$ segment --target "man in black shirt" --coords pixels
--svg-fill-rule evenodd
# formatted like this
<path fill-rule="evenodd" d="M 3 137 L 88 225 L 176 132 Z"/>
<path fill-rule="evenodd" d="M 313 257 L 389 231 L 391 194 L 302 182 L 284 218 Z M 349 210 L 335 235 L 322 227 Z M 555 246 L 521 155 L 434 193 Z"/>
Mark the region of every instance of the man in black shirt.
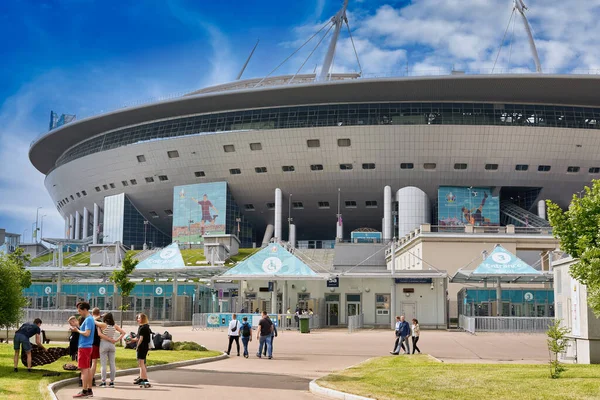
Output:
<path fill-rule="evenodd" d="M 261 320 L 259 322 L 258 327 L 257 338 L 259 341 L 259 350 L 256 357 L 260 358 L 263 351 L 263 346 L 266 346 L 269 360 L 272 359 L 271 333 L 273 332 L 273 322 L 269 319 L 266 311 L 263 311 Z"/>
<path fill-rule="evenodd" d="M 40 327 L 42 323 L 41 319 L 37 318 L 31 323 L 24 323 L 16 332 L 14 338 L 14 348 L 15 352 L 14 357 L 14 372 L 18 371 L 19 352 L 21 348 L 27 355 L 27 363 L 28 371 L 31 372 L 32 359 L 31 352 L 32 347 L 30 341 L 30 337 L 36 336 L 36 344 L 45 351 L 46 350 L 41 341 L 41 331 Z"/>

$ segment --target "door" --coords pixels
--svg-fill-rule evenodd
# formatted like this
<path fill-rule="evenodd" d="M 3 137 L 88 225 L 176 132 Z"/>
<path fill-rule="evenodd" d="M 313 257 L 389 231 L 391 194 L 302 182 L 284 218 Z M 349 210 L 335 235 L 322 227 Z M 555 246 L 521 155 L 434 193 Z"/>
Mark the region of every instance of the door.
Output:
<path fill-rule="evenodd" d="M 160 320 L 164 319 L 163 313 L 164 309 L 164 297 L 154 297 L 153 300 L 154 304 L 153 305 L 152 316 L 152 320 Z"/>
<path fill-rule="evenodd" d="M 327 325 L 330 326 L 337 326 L 339 323 L 339 302 L 329 302 L 331 303 L 327 303 Z"/>
<path fill-rule="evenodd" d="M 401 310 L 402 310 L 402 314 L 400 315 L 404 315 L 406 321 L 410 321 L 414 318 L 418 318 L 416 314 L 416 304 L 414 303 L 402 303 Z"/>
<path fill-rule="evenodd" d="M 354 316 L 360 314 L 360 303 L 359 303 L 352 302 L 347 304 L 347 317 Z"/>

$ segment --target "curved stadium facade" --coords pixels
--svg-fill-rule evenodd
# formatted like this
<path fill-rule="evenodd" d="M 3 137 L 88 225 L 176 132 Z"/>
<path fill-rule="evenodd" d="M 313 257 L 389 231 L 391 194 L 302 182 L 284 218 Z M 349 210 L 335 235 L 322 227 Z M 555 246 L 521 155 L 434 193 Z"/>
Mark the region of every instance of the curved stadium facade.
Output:
<path fill-rule="evenodd" d="M 339 192 L 345 237 L 354 229 L 365 227 L 382 230 L 384 187 L 390 185 L 394 191 L 410 186 L 421 188 L 430 201 L 431 220 L 435 225 L 438 190 L 439 186 L 488 187 L 500 198 L 502 223 L 524 224 L 522 219 L 515 220 L 515 209 L 527 217 L 540 200 L 551 199 L 566 208 L 572 196 L 600 174 L 600 139 L 600 79 L 594 76 L 538 75 L 455 75 L 439 77 L 360 79 L 350 75 L 338 75 L 330 82 L 315 83 L 312 76 L 299 77 L 293 85 L 288 77 L 240 81 L 201 90 L 176 99 L 124 109 L 67 124 L 40 137 L 30 147 L 30 161 L 46 178 L 45 185 L 66 223 L 66 233 L 75 239 L 91 235 L 94 206 L 101 209 L 107 196 L 125 193 L 128 206 L 138 211 L 136 232 L 123 243 L 139 245 L 145 219 L 152 225 L 156 245 L 171 241 L 174 186 L 225 181 L 239 217 L 252 229 L 251 240 L 259 243 L 268 224 L 274 223 L 274 189 L 282 189 L 284 218 L 290 208 L 298 240 L 335 238 Z"/>

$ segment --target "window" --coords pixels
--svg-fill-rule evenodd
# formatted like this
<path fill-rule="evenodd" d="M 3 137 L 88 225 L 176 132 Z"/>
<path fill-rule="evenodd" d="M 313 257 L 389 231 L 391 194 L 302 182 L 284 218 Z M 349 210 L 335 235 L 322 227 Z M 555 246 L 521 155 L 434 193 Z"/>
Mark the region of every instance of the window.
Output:
<path fill-rule="evenodd" d="M 589 169 L 589 173 L 592 174 L 596 174 L 600 173 L 600 167 L 592 167 L 590 168 Z"/>
<path fill-rule="evenodd" d="M 362 165 L 362 169 L 365 170 L 374 170 L 375 168 L 375 163 L 363 163 Z"/>
<path fill-rule="evenodd" d="M 401 169 L 412 169 L 414 168 L 414 164 L 412 163 L 401 163 L 400 165 Z"/>
<path fill-rule="evenodd" d="M 349 163 L 344 163 L 346 164 L 340 164 L 339 166 L 340 170 L 351 170 L 353 169 L 353 165 Z"/>
<path fill-rule="evenodd" d="M 345 207 L 348 208 L 356 208 L 357 204 L 356 201 L 345 201 Z"/>
<path fill-rule="evenodd" d="M 241 170 L 239 168 L 229 169 L 231 175 L 236 175 L 241 174 Z"/>
<path fill-rule="evenodd" d="M 498 164 L 486 164 L 485 166 L 485 170 L 492 171 L 498 170 Z"/>
<path fill-rule="evenodd" d="M 244 207 L 246 211 L 255 211 L 255 209 L 253 205 L 254 204 L 245 204 Z"/>
<path fill-rule="evenodd" d="M 123 179 L 122 184 L 124 187 L 129 185 L 129 184 L 125 179 L 124 181 Z"/>
<path fill-rule="evenodd" d="M 366 201 L 365 204 L 366 208 L 377 208 L 377 201 Z"/>
<path fill-rule="evenodd" d="M 424 169 L 427 170 L 435 170 L 437 166 L 436 163 L 424 163 L 423 166 Z"/>
<path fill-rule="evenodd" d="M 108 184 L 110 185 L 110 188 L 114 189 L 115 188 L 115 184 L 113 183 Z"/>
<path fill-rule="evenodd" d="M 81 196 L 82 195 L 78 192 L 77 191 L 76 195 L 79 199 Z"/>
<path fill-rule="evenodd" d="M 109 189 L 108 186 L 109 185 L 103 184 L 103 188 L 104 190 L 108 190 Z"/>
<path fill-rule="evenodd" d="M 529 166 L 526 164 L 517 164 L 515 168 L 516 171 L 527 171 Z"/>
<path fill-rule="evenodd" d="M 146 177 L 145 179 L 147 183 L 152 183 L 154 182 L 154 178 L 152 177 Z"/>
<path fill-rule="evenodd" d="M 539 165 L 538 168 L 538 172 L 546 172 L 550 171 L 551 167 L 552 166 L 546 165 Z"/>
<path fill-rule="evenodd" d="M 81 190 L 83 191 L 81 192 L 83 196 L 87 196 L 87 192 L 85 190 Z"/>
<path fill-rule="evenodd" d="M 349 138 L 346 138 L 342 139 L 338 139 L 337 142 L 339 147 L 350 147 L 351 145 L 351 141 Z"/>
<path fill-rule="evenodd" d="M 454 165 L 454 169 L 457 170 L 466 170 L 467 168 L 467 164 L 465 163 L 455 163 Z"/>
<path fill-rule="evenodd" d="M 158 212 L 153 211 L 149 211 L 149 215 L 150 214 L 152 218 L 157 218 L 159 217 L 157 213 Z"/>
<path fill-rule="evenodd" d="M 320 147 L 320 140 L 318 139 L 311 139 L 307 140 L 307 146 L 310 148 L 316 148 Z"/>
<path fill-rule="evenodd" d="M 169 178 L 165 175 L 160 175 L 158 177 L 160 182 L 161 181 L 167 181 L 168 179 Z"/>
<path fill-rule="evenodd" d="M 314 164 L 310 166 L 311 170 L 314 171 L 319 171 L 323 170 L 323 165 L 319 164 Z"/>
<path fill-rule="evenodd" d="M 179 154 L 177 150 L 171 150 L 173 151 L 168 151 L 167 153 L 169 158 L 178 158 L 179 156 Z"/>
<path fill-rule="evenodd" d="M 74 200 L 74 196 L 72 195 L 70 195 L 71 200 Z"/>
<path fill-rule="evenodd" d="M 319 201 L 318 204 L 318 208 L 321 209 L 329 209 L 330 207 L 330 203 L 327 201 Z"/>
<path fill-rule="evenodd" d="M 197 177 L 205 177 L 205 172 L 203 171 L 197 171 L 193 174 Z"/>
<path fill-rule="evenodd" d="M 303 209 L 304 207 L 303 208 L 303 203 L 301 202 L 293 202 L 292 205 L 293 208 L 296 209 Z"/>
<path fill-rule="evenodd" d="M 567 169 L 567 173 L 578 173 L 580 171 L 580 167 L 578 166 L 569 166 Z"/>
<path fill-rule="evenodd" d="M 258 173 L 266 173 L 267 171 L 267 167 L 255 167 L 255 172 Z"/>
<path fill-rule="evenodd" d="M 137 161 L 140 163 L 145 162 L 146 160 L 145 156 L 143 155 L 138 155 L 137 157 Z"/>
<path fill-rule="evenodd" d="M 233 152 L 235 152 L 235 148 L 234 145 L 230 144 L 231 145 L 225 145 L 223 146 L 224 152 L 228 153 Z"/>
<path fill-rule="evenodd" d="M 173 215 L 173 211 L 171 209 L 168 209 L 164 210 L 165 214 L 170 217 L 174 216 Z"/>
<path fill-rule="evenodd" d="M 295 167 L 291 165 L 289 166 L 282 166 L 283 173 L 284 172 L 293 172 L 295 171 Z"/>
<path fill-rule="evenodd" d="M 266 203 L 266 206 L 268 210 L 274 210 L 275 206 L 275 203 L 273 203 L 269 202 L 271 203 Z"/>
<path fill-rule="evenodd" d="M 135 179 L 130 179 L 131 186 L 132 185 L 137 185 L 137 180 Z"/>
<path fill-rule="evenodd" d="M 95 189 L 97 192 L 100 192 L 101 190 L 99 186 L 96 186 Z"/>
<path fill-rule="evenodd" d="M 253 151 L 257 151 L 262 150 L 262 146 L 261 143 L 250 143 L 250 149 Z"/>

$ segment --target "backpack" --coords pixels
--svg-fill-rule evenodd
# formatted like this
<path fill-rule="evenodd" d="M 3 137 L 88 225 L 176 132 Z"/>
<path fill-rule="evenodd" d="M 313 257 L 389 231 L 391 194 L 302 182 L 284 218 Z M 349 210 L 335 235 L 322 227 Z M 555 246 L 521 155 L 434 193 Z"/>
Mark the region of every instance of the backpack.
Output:
<path fill-rule="evenodd" d="M 164 338 L 160 333 L 155 333 L 153 339 L 155 349 L 162 349 Z"/>
<path fill-rule="evenodd" d="M 251 331 L 249 323 L 247 323 L 247 322 L 243 324 L 242 329 L 242 337 L 248 337 L 251 335 Z"/>
<path fill-rule="evenodd" d="M 172 340 L 172 335 L 167 331 L 165 331 L 162 335 L 163 340 Z"/>

